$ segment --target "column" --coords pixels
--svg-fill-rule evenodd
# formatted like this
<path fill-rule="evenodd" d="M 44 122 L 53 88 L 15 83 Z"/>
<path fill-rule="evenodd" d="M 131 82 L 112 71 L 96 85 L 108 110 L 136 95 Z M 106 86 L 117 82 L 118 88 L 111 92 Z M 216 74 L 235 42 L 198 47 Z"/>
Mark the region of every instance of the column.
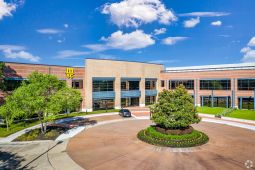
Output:
<path fill-rule="evenodd" d="M 140 83 L 140 87 L 139 87 L 141 94 L 139 101 L 139 106 L 141 107 L 145 107 L 145 78 L 141 78 Z"/>
<path fill-rule="evenodd" d="M 89 112 L 93 111 L 93 87 L 92 89 L 93 85 L 92 77 L 86 77 L 85 80 L 85 89 L 84 87 L 85 91 L 85 107 L 84 111 Z"/>
<path fill-rule="evenodd" d="M 120 77 L 116 77 L 115 80 L 114 84 L 115 98 L 115 109 L 120 109 L 121 107 L 121 79 Z"/>

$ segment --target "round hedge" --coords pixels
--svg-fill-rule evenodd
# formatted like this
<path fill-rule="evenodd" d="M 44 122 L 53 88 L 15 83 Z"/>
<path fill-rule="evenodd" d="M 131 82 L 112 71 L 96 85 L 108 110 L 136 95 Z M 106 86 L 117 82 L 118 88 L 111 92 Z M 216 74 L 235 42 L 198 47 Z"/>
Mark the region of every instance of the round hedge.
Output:
<path fill-rule="evenodd" d="M 147 143 L 160 146 L 173 147 L 190 147 L 199 146 L 208 142 L 209 139 L 207 135 L 202 132 L 195 130 L 191 131 L 193 132 L 189 134 L 179 135 L 169 135 L 158 132 L 155 128 L 151 126 L 146 129 L 140 131 L 137 135 L 138 138 L 143 141 Z"/>

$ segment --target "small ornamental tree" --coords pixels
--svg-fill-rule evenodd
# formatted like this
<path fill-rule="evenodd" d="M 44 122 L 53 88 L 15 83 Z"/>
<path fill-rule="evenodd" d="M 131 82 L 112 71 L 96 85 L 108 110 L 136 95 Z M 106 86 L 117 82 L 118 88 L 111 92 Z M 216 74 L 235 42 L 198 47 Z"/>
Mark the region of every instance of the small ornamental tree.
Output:
<path fill-rule="evenodd" d="M 165 129 L 184 129 L 189 127 L 189 125 L 200 122 L 201 119 L 200 119 L 196 113 L 196 109 L 194 105 L 192 97 L 189 95 L 187 91 L 183 85 L 181 85 L 172 91 L 166 90 L 162 91 L 159 95 L 158 102 L 151 107 L 152 119 L 156 124 L 158 126 Z"/>

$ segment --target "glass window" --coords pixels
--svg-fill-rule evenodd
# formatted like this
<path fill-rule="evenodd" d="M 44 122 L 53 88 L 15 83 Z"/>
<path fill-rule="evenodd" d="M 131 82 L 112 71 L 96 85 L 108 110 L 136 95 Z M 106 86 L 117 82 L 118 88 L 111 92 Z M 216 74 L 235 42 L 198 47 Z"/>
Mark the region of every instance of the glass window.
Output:
<path fill-rule="evenodd" d="M 82 89 L 83 87 L 83 80 L 73 80 L 72 83 L 72 87 L 76 89 Z"/>
<path fill-rule="evenodd" d="M 129 81 L 129 90 L 139 90 L 139 83 L 141 82 L 137 81 Z"/>
<path fill-rule="evenodd" d="M 94 80 L 93 83 L 93 92 L 106 91 L 114 91 L 114 81 L 104 80 Z"/>
<path fill-rule="evenodd" d="M 152 90 L 156 89 L 156 81 L 145 81 L 145 89 L 148 90 Z"/>
<path fill-rule="evenodd" d="M 244 109 L 249 109 L 247 110 L 254 109 L 254 98 L 250 97 L 245 97 L 247 98 L 241 98 L 243 99 L 239 98 L 238 99 L 239 108 Z"/>
<path fill-rule="evenodd" d="M 254 90 L 255 88 L 255 79 L 239 79 L 238 82 L 238 90 Z"/>
<path fill-rule="evenodd" d="M 93 102 L 93 110 L 102 110 L 113 109 L 114 107 L 114 99 L 94 99 Z"/>
<path fill-rule="evenodd" d="M 230 107 L 231 105 L 231 97 L 227 96 L 229 97 L 213 97 L 213 107 Z M 203 96 L 203 101 L 201 96 L 201 105 L 204 106 L 211 107 L 212 105 L 212 96 Z"/>
<path fill-rule="evenodd" d="M 186 89 L 191 90 L 195 89 L 194 88 L 194 80 L 171 80 L 170 79 L 169 84 L 170 89 L 174 89 L 178 87 L 178 86 L 182 84 L 183 85 L 184 85 Z"/>
<path fill-rule="evenodd" d="M 19 87 L 20 85 L 21 87 L 22 80 L 4 80 L 4 84 L 5 84 L 6 91 L 12 91 Z"/>
<path fill-rule="evenodd" d="M 146 96 L 145 99 L 145 105 L 150 105 L 155 103 L 156 101 L 156 96 Z"/>
<path fill-rule="evenodd" d="M 229 80 L 200 80 L 200 90 L 230 90 L 231 88 L 231 81 Z"/>
<path fill-rule="evenodd" d="M 163 80 L 161 80 L 161 87 L 165 87 L 165 81 Z"/>
<path fill-rule="evenodd" d="M 121 90 L 123 91 L 128 90 L 127 87 L 127 82 L 125 81 L 123 82 L 121 82 Z"/>

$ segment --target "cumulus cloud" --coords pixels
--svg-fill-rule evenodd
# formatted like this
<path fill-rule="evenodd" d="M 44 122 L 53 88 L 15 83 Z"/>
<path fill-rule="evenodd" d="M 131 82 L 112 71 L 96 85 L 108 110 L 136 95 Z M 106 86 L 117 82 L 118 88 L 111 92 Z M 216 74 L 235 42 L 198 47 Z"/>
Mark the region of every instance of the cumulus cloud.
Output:
<path fill-rule="evenodd" d="M 41 29 L 35 30 L 39 33 L 44 34 L 56 34 L 63 33 L 63 31 L 61 30 L 49 28 L 43 28 L 45 29 Z"/>
<path fill-rule="evenodd" d="M 186 16 L 197 17 L 217 17 L 230 15 L 232 13 L 224 12 L 193 12 L 189 13 L 186 13 L 180 14 L 177 16 L 181 16 L 188 17 Z"/>
<path fill-rule="evenodd" d="M 162 44 L 169 45 L 173 45 L 180 41 L 186 40 L 188 37 L 168 37 L 162 40 Z"/>
<path fill-rule="evenodd" d="M 255 50 L 249 50 L 249 51 L 245 53 L 242 59 L 243 62 L 255 62 Z"/>
<path fill-rule="evenodd" d="M 255 46 L 255 37 L 252 37 L 248 44 L 248 46 Z"/>
<path fill-rule="evenodd" d="M 162 24 L 169 24 L 177 19 L 173 12 L 165 7 L 165 5 L 159 0 L 124 0 L 120 2 L 110 3 L 108 3 L 104 4 L 102 8 L 101 13 L 105 14 L 110 15 L 111 19 L 111 21 L 115 24 L 120 27 L 122 26 L 131 27 L 138 27 L 142 24 L 150 23 L 154 21 L 157 21 Z"/>
<path fill-rule="evenodd" d="M 221 26 L 222 24 L 222 22 L 220 21 L 215 21 L 210 23 L 212 24 L 210 25 L 215 26 Z"/>
<path fill-rule="evenodd" d="M 81 56 L 91 54 L 91 52 L 84 51 L 70 50 L 61 50 L 63 51 L 58 51 L 57 54 L 56 58 L 63 58 L 61 59 L 65 58 L 68 58 L 77 56 Z"/>
<path fill-rule="evenodd" d="M 200 23 L 200 18 L 198 17 L 196 18 L 192 18 L 188 20 L 184 21 L 184 23 L 183 23 L 185 28 L 192 28 L 196 26 L 196 25 Z"/>
<path fill-rule="evenodd" d="M 41 58 L 30 53 L 26 51 L 25 52 L 26 48 L 24 46 L 10 45 L 0 45 L 0 50 L 2 54 L 5 58 L 14 59 L 22 59 L 27 60 L 31 62 L 39 62 L 39 61 Z"/>
<path fill-rule="evenodd" d="M 16 10 L 16 6 L 17 8 L 16 4 L 12 3 L 8 3 L 3 1 L 5 0 L 0 0 L 0 20 L 4 19 L 3 18 L 3 17 L 8 16 L 12 16 L 12 12 Z"/>
<path fill-rule="evenodd" d="M 155 29 L 154 31 L 154 35 L 158 35 L 166 33 L 167 29 L 165 28 L 161 28 L 159 29 Z"/>
<path fill-rule="evenodd" d="M 117 31 L 113 33 L 108 37 L 103 37 L 100 39 L 106 43 L 102 44 L 94 44 L 84 45 L 84 47 L 86 47 L 95 51 L 101 51 L 111 49 L 115 49 L 128 50 L 145 48 L 146 47 L 155 44 L 155 41 L 150 34 L 147 34 L 145 33 L 141 30 L 137 30 L 130 33 L 124 33 L 121 31 Z"/>
<path fill-rule="evenodd" d="M 255 37 L 252 37 L 248 43 L 246 47 L 242 48 L 240 52 L 243 53 L 244 53 L 244 55 L 242 59 L 243 62 L 255 62 L 255 49 L 252 48 L 255 46 Z"/>

